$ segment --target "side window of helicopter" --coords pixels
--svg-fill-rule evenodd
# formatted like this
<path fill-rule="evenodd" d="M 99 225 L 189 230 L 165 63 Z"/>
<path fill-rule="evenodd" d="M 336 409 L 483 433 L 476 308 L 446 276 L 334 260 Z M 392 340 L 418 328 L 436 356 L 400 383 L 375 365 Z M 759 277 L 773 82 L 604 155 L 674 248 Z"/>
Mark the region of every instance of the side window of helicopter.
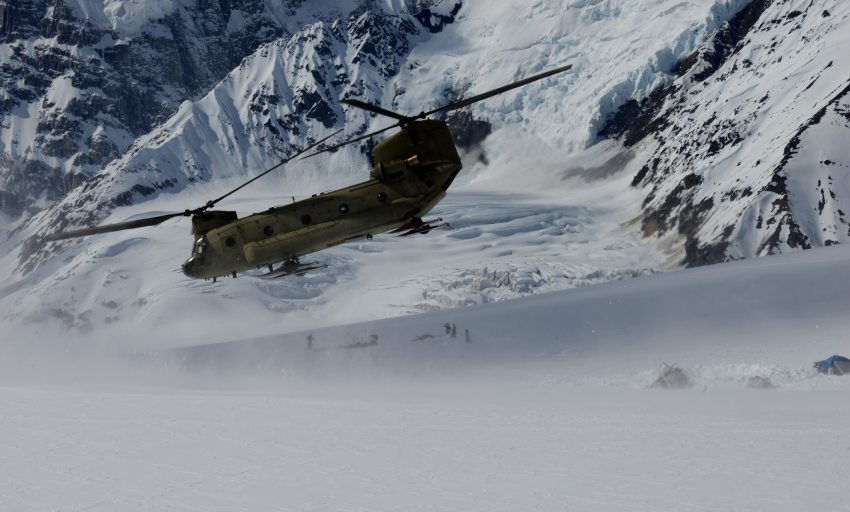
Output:
<path fill-rule="evenodd" d="M 346 214 L 349 212 L 349 208 L 348 204 L 344 203 L 341 203 L 339 207 L 339 212 L 342 214 Z"/>
<path fill-rule="evenodd" d="M 387 201 L 388 197 L 386 193 L 382 191 L 377 193 L 377 200 L 382 203 L 384 203 Z"/>
<path fill-rule="evenodd" d="M 265 235 L 269 237 L 273 235 L 274 233 L 274 228 L 270 225 L 266 225 L 263 229 L 264 236 Z"/>
<path fill-rule="evenodd" d="M 231 248 L 235 246 L 236 244 L 236 240 L 234 237 L 230 236 L 226 238 L 224 242 L 226 246 Z"/>

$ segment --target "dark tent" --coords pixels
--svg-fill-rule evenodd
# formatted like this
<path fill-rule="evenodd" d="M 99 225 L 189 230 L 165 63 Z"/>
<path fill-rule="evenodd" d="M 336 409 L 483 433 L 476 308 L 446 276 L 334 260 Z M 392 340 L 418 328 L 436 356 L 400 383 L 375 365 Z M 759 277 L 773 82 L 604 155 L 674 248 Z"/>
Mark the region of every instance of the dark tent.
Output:
<path fill-rule="evenodd" d="M 850 374 L 850 359 L 838 355 L 834 355 L 824 360 L 820 361 L 814 363 L 814 367 L 821 373 L 831 375 L 839 375 Z"/>

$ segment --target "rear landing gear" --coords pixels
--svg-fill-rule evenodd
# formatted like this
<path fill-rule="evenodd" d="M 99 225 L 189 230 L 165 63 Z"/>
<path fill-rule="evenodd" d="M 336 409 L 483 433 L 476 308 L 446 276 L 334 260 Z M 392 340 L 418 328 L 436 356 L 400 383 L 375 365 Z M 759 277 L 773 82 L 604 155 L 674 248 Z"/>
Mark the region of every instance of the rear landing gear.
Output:
<path fill-rule="evenodd" d="M 297 258 L 294 258 L 284 261 L 277 270 L 274 270 L 272 265 L 269 265 L 269 272 L 259 277 L 270 279 L 284 277 L 292 275 L 302 275 L 310 271 L 322 268 L 327 268 L 326 264 L 314 262 L 306 263 L 301 264 Z"/>
<path fill-rule="evenodd" d="M 429 220 L 424 220 L 420 218 L 414 218 L 408 223 L 392 231 L 394 233 L 398 236 L 408 236 L 414 234 L 427 234 L 433 229 L 444 226 L 448 226 L 448 223 L 444 222 L 442 218 L 438 218 Z"/>

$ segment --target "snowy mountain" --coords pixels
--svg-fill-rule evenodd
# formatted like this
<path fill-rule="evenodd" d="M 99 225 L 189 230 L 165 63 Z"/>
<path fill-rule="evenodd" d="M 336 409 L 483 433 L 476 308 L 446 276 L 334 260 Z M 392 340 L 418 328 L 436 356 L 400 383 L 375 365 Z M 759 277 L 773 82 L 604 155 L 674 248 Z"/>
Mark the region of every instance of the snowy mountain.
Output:
<path fill-rule="evenodd" d="M 268 43 L 311 46 L 310 40 L 324 26 L 357 24 L 362 38 L 374 27 L 376 36 L 393 30 L 393 21 L 383 28 L 384 16 L 409 12 L 406 4 L 368 10 L 368 2 L 305 2 L 293 1 L 175 2 L 170 0 L 93 2 L 88 0 L 11 0 L 0 2 L 0 69 L 3 163 L 0 174 L 0 210 L 13 217 L 47 207 L 131 149 L 133 141 L 166 123 L 178 110 L 183 101 L 200 99 L 261 46 Z M 378 37 L 366 51 L 374 63 L 391 68 L 393 59 L 404 58 L 406 43 L 395 45 Z M 396 27 L 399 38 L 424 29 L 408 14 L 405 27 Z M 411 14 L 428 15 L 429 28 L 438 30 L 442 18 L 431 19 L 427 1 Z M 318 69 L 323 80 L 336 74 Z M 325 48 L 335 55 L 340 54 L 339 46 Z M 300 118 L 307 112 L 294 111 Z M 313 111 L 313 117 L 320 115 L 320 109 Z"/>
<path fill-rule="evenodd" d="M 850 152 L 840 141 L 850 138 L 850 71 L 840 63 L 850 43 L 850 33 L 847 29 L 850 6 L 842 2 L 775 1 L 753 1 L 709 41 L 675 66 L 676 80 L 639 102 L 632 100 L 618 112 L 608 130 L 622 135 L 626 145 L 648 146 L 650 155 L 632 183 L 648 191 L 644 204 L 643 232 L 647 236 L 673 238 L 684 246 L 686 264 L 697 265 L 840 243 L 850 240 Z"/>
<path fill-rule="evenodd" d="M 735 0 L 550 2 L 320 2 L 142 3 L 108 2 L 0 3 L 4 88 L 2 136 L 4 208 L 8 230 L 1 261 L 3 321 L 41 323 L 47 318 L 61 328 L 121 330 L 155 325 L 164 332 L 185 331 L 217 310 L 251 319 L 262 333 L 290 330 L 499 300 L 699 264 L 846 241 L 846 168 L 841 141 L 847 126 L 843 95 L 847 71 L 836 54 L 846 45 L 847 8 L 839 1 L 777 2 Z M 43 236 L 56 230 L 196 207 L 305 144 L 343 127 L 347 136 L 384 126 L 385 120 L 342 108 L 337 100 L 347 95 L 413 114 L 568 62 L 574 70 L 473 106 L 452 119 L 466 153 L 464 172 L 436 212 L 452 226 L 416 240 L 382 239 L 320 253 L 329 271 L 278 284 L 245 279 L 216 284 L 189 282 L 173 273 L 188 247 L 188 226 L 177 219 L 155 228 L 47 245 Z M 365 178 L 368 143 L 293 165 L 227 204 L 242 214 Z M 71 56 L 53 78 L 29 64 L 61 50 Z M 91 62 L 115 90 L 80 80 L 80 62 Z M 122 111 L 134 86 L 146 91 L 142 110 Z M 77 37 L 54 36 L 44 19 L 55 20 Z M 42 86 L 19 80 L 25 64 Z M 54 138 L 67 146 L 65 153 L 52 153 Z M 225 339 L 229 328 L 223 319 L 215 335 Z"/>
<path fill-rule="evenodd" d="M 311 130 L 325 137 L 343 116 L 337 98 L 347 95 L 370 97 L 388 77 L 395 75 L 408 46 L 407 39 L 420 32 L 409 18 L 368 11 L 343 21 L 312 23 L 293 35 L 262 46 L 255 54 L 248 57 L 207 95 L 195 102 L 186 102 L 161 126 L 137 140 L 126 153 L 103 172 L 70 193 L 38 219 L 38 225 L 64 226 L 97 223 L 113 208 L 132 204 L 165 190 L 183 190 L 188 184 L 244 175 L 283 158 L 294 148 L 312 140 Z M 37 245 L 44 249 L 38 237 L 25 246 L 22 261 L 25 270 L 36 265 L 37 261 L 28 261 L 28 246 Z M 349 62 L 330 56 L 347 55 Z"/>
<path fill-rule="evenodd" d="M 14 0 L 0 3 L 2 74 L 2 175 L 2 210 L 9 215 L 16 216 L 47 207 L 125 152 L 133 141 L 167 120 L 183 101 L 205 93 L 259 45 L 282 36 L 287 29 L 262 15 L 262 3 L 238 2 L 225 12 L 218 3 L 204 2 L 203 7 L 189 8 L 169 1 L 96 3 L 87 1 Z M 245 11 L 253 8 L 252 16 L 246 18 Z"/>

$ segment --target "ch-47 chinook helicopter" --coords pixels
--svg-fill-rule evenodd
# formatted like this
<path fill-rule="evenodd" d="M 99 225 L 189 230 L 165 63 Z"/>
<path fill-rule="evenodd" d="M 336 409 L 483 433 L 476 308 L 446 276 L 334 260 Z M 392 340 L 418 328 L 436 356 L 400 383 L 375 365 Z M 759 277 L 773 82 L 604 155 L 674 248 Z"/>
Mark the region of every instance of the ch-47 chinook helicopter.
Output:
<path fill-rule="evenodd" d="M 439 222 L 422 219 L 443 197 L 462 167 L 461 162 L 446 121 L 427 119 L 432 115 L 459 109 L 510 90 L 570 69 L 572 65 L 566 65 L 418 115 L 405 116 L 359 100 L 347 99 L 341 103 L 395 119 L 396 124 L 326 147 L 321 146 L 330 136 L 302 150 L 220 197 L 192 210 L 54 234 L 46 238 L 51 241 L 156 225 L 178 216 L 191 216 L 194 241 L 191 255 L 182 266 L 183 273 L 192 278 L 212 279 L 266 266 L 270 270 L 266 277 L 278 277 L 306 272 L 321 267 L 316 264 L 299 262 L 299 257 L 350 241 L 390 231 L 404 235 L 429 232 Z M 400 128 L 399 132 L 378 143 L 371 152 L 373 165 L 368 181 L 270 209 L 239 219 L 234 211 L 212 210 L 216 203 L 286 163 L 314 149 L 306 158 L 337 149 L 393 129 Z M 283 262 L 276 270 L 273 265 Z"/>

